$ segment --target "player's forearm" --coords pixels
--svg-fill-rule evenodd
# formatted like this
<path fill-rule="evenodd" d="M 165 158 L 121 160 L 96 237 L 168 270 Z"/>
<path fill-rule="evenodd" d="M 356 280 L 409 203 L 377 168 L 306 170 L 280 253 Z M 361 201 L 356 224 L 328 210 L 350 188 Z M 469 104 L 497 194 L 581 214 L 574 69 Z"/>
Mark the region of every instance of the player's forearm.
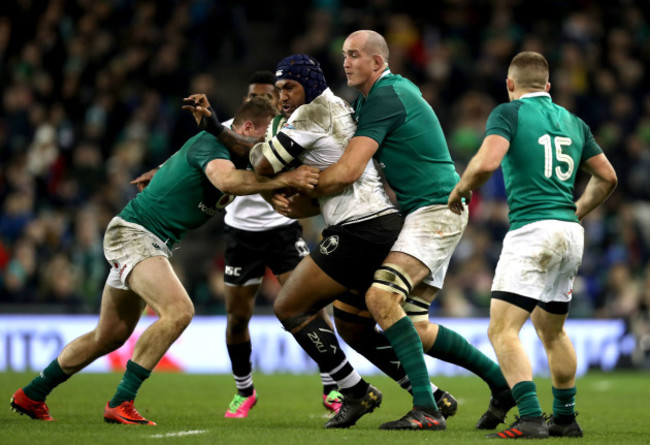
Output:
<path fill-rule="evenodd" d="M 576 201 L 576 214 L 580 221 L 587 215 L 599 206 L 609 197 L 616 187 L 616 182 L 604 180 L 593 176 L 589 181 L 582 196 Z"/>
<path fill-rule="evenodd" d="M 488 181 L 491 176 L 499 167 L 509 148 L 510 142 L 504 137 L 497 135 L 487 135 L 478 151 L 471 159 L 457 187 L 463 194 L 470 192 L 479 188 Z"/>
<path fill-rule="evenodd" d="M 336 194 L 341 192 L 356 181 L 361 175 L 361 174 L 343 164 L 339 161 L 321 172 L 321 173 L 317 187 L 309 194 L 314 197 L 326 196 Z"/>
<path fill-rule="evenodd" d="M 286 184 L 277 178 L 270 178 L 257 175 L 251 171 L 243 170 L 234 170 L 220 181 L 218 188 L 225 193 L 238 196 L 255 194 L 275 190 L 286 186 Z"/>
<path fill-rule="evenodd" d="M 470 164 L 465 172 L 462 176 L 457 187 L 462 194 L 468 193 L 477 189 L 487 182 L 493 173 L 493 170 L 488 170 L 480 168 L 480 166 L 474 165 Z"/>

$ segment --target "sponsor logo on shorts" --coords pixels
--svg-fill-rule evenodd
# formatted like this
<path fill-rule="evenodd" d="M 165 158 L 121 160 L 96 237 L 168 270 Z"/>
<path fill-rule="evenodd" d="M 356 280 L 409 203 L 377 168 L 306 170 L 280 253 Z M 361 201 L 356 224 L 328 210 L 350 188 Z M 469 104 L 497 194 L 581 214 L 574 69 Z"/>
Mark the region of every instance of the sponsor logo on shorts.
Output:
<path fill-rule="evenodd" d="M 161 246 L 157 243 L 156 242 L 152 242 L 152 245 L 155 249 L 160 250 L 161 250 Z"/>
<path fill-rule="evenodd" d="M 240 276 L 242 268 L 241 267 L 237 267 L 225 265 L 225 275 L 234 276 Z"/>
<path fill-rule="evenodd" d="M 310 251 L 308 246 L 304 239 L 301 238 L 296 241 L 295 246 L 296 249 L 300 257 L 304 257 L 308 255 L 309 255 Z"/>
<path fill-rule="evenodd" d="M 332 235 L 322 241 L 319 247 L 320 252 L 325 255 L 328 255 L 334 251 L 338 247 L 339 243 L 339 235 Z"/>

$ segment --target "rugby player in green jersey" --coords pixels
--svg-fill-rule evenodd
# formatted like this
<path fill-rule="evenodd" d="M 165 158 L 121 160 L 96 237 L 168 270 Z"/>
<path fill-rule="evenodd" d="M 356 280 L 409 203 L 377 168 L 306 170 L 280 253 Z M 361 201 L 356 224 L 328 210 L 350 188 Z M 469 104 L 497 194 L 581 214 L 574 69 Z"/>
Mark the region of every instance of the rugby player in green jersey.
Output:
<path fill-rule="evenodd" d="M 251 171 L 237 169 L 228 149 L 209 133 L 200 132 L 185 143 L 182 148 L 166 161 L 145 189 L 129 202 L 119 215 L 110 220 L 104 238 L 104 254 L 111 268 L 103 292 L 98 324 L 94 330 L 72 341 L 31 383 L 15 392 L 11 399 L 12 408 L 35 419 L 53 421 L 45 401 L 47 395 L 57 386 L 98 358 L 118 348 L 131 336 L 146 304 L 156 312 L 158 319 L 145 330 L 136 341 L 133 354 L 126 366 L 126 371 L 114 395 L 105 405 L 104 420 L 110 423 L 156 425 L 138 413 L 133 404 L 138 389 L 171 345 L 189 324 L 194 314 L 194 308 L 189 296 L 174 271 L 169 261 L 172 246 L 180 240 L 186 232 L 202 225 L 232 201 L 234 195 L 243 195 L 290 187 L 309 191 L 317 183 L 318 169 L 305 166 L 273 178 L 259 177 Z M 235 131 L 250 138 L 258 139 L 263 136 L 269 123 L 277 111 L 267 100 L 260 98 L 245 102 L 237 113 L 233 125 Z"/>
<path fill-rule="evenodd" d="M 477 428 L 492 429 L 502 422 L 514 402 L 507 384 L 497 364 L 478 350 L 457 333 L 443 326 L 429 322 L 429 306 L 442 286 L 451 256 L 467 224 L 467 212 L 456 215 L 446 207 L 449 194 L 459 179 L 454 167 L 441 126 L 433 110 L 413 83 L 389 70 L 388 63 L 389 51 L 385 39 L 375 31 L 363 30 L 349 34 L 343 45 L 343 65 L 349 85 L 362 93 L 353 104 L 358 127 L 339 161 L 322 172 L 315 192 L 319 195 L 339 192 L 358 178 L 367 162 L 374 157 L 395 194 L 401 210 L 406 216 L 403 228 L 382 266 L 376 271 L 374 281 L 365 296 L 367 307 L 390 341 L 411 382 L 413 390 L 413 408 L 401 419 L 383 424 L 381 429 L 445 429 L 445 423 L 437 408 L 429 387 L 428 374 L 423 353 L 466 368 L 481 377 L 493 391 L 488 410 L 477 423 Z"/>
<path fill-rule="evenodd" d="M 499 166 L 503 168 L 509 212 L 510 229 L 505 238 L 493 281 L 490 310 L 489 337 L 518 407 L 520 417 L 511 427 L 488 437 L 503 438 L 544 438 L 550 436 L 581 437 L 584 433 L 575 418 L 576 372 L 576 352 L 564 328 L 572 296 L 573 283 L 582 259 L 585 233 L 579 221 L 605 201 L 617 185 L 616 173 L 596 142 L 588 126 L 579 118 L 562 107 L 553 103 L 549 93 L 550 88 L 548 63 L 540 53 L 523 51 L 514 57 L 509 67 L 506 84 L 510 102 L 497 106 L 488 118 L 484 141 L 449 197 L 448 206 L 455 214 L 464 211 L 463 199 L 484 183 Z M 530 361 L 519 338 L 519 332 L 529 316 L 547 353 L 552 383 L 553 415 L 545 422 L 537 395 Z M 576 176 L 579 168 L 591 175 L 585 190 L 575 203 L 573 196 Z"/>

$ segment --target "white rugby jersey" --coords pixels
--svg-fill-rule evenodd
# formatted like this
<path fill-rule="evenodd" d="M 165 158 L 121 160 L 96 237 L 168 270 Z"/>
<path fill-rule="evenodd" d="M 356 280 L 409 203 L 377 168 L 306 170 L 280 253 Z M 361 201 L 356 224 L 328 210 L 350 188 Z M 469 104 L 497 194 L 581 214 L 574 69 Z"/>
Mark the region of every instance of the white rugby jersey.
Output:
<path fill-rule="evenodd" d="M 273 167 L 276 173 L 284 169 L 296 158 L 303 164 L 315 167 L 323 170 L 340 159 L 356 129 L 356 123 L 353 118 L 353 110 L 349 104 L 335 95 L 328 88 L 310 103 L 297 108 L 275 137 L 269 141 L 256 145 L 255 150 L 260 150 Z M 360 178 L 351 185 L 338 194 L 320 197 L 319 201 L 323 218 L 327 225 L 345 224 L 397 211 L 384 191 L 381 179 L 371 159 Z"/>
<path fill-rule="evenodd" d="M 232 203 L 227 206 L 224 221 L 229 226 L 242 230 L 259 232 L 291 224 L 296 221 L 286 217 L 277 213 L 267 201 L 259 194 L 236 196 Z M 267 140 L 274 136 L 270 125 L 266 137 Z M 228 128 L 232 125 L 233 119 L 230 119 L 222 124 Z"/>

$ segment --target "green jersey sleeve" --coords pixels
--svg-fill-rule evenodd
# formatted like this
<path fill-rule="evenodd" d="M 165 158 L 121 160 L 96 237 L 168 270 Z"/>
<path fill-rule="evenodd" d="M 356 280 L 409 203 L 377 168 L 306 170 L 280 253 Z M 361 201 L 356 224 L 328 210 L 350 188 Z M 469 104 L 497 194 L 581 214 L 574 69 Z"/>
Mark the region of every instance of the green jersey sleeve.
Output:
<path fill-rule="evenodd" d="M 189 165 L 198 168 L 203 172 L 209 162 L 215 159 L 222 159 L 231 160 L 231 155 L 227 148 L 219 142 L 217 138 L 206 132 L 202 132 L 202 134 L 187 151 L 187 161 Z"/>
<path fill-rule="evenodd" d="M 403 104 L 399 99 L 392 86 L 389 85 L 378 89 L 368 96 L 367 101 L 363 102 L 363 96 L 360 96 L 356 104 L 355 110 L 358 121 L 358 126 L 354 136 L 363 136 L 370 137 L 381 145 L 387 135 L 405 122 L 406 116 L 406 111 Z"/>
<path fill-rule="evenodd" d="M 581 158 L 581 162 L 583 162 L 590 158 L 599 154 L 603 153 L 602 149 L 597 143 L 588 125 L 581 120 L 578 121 L 581 123 L 584 134 L 585 143 Z"/>
<path fill-rule="evenodd" d="M 499 135 L 511 142 L 516 136 L 518 121 L 518 111 L 521 104 L 520 102 L 510 102 L 508 103 L 500 104 L 492 111 L 487 120 L 485 136 L 494 135 Z"/>

